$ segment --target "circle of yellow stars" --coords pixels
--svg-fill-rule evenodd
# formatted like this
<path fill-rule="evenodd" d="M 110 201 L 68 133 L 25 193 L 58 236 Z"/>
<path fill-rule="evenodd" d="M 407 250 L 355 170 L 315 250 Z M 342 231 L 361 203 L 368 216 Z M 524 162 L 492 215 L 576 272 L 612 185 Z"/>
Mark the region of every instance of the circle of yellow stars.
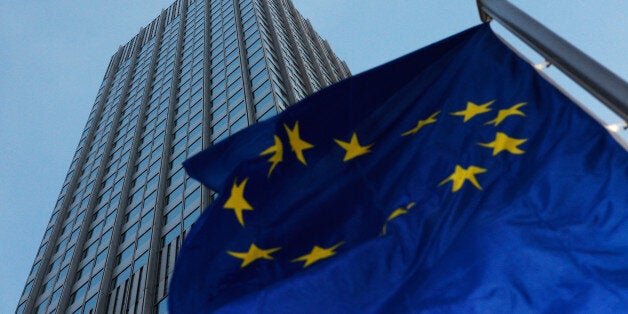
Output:
<path fill-rule="evenodd" d="M 438 184 L 439 187 L 452 181 L 451 189 L 453 193 L 460 191 L 467 181 L 478 190 L 483 190 L 476 176 L 487 172 L 488 170 L 479 166 L 471 165 L 466 168 L 460 165 L 455 165 L 454 172 Z M 228 200 L 224 203 L 223 208 L 233 210 L 239 224 L 244 228 L 245 224 L 243 212 L 255 210 L 245 198 L 244 193 L 248 177 L 239 182 L 235 178 Z M 494 140 L 487 143 L 476 143 L 482 147 L 492 149 L 492 157 L 504 152 L 519 155 L 526 153 L 518 147 L 527 141 L 527 139 L 514 138 L 502 132 L 496 132 Z M 297 120 L 292 127 L 284 124 L 289 146 L 298 161 L 307 167 L 307 161 L 304 152 L 315 147 L 315 146 L 302 138 L 299 127 L 299 123 Z M 364 145 L 360 143 L 357 133 L 353 132 L 349 140 L 333 139 L 336 144 L 345 151 L 343 162 L 348 162 L 371 152 L 374 143 Z M 260 259 L 273 260 L 272 254 L 279 251 L 281 247 L 263 249 L 252 243 L 247 251 L 243 252 L 226 251 L 230 255 L 243 261 L 239 267 L 243 268 Z M 345 242 L 340 242 L 327 248 L 314 245 L 310 252 L 294 259 L 290 262 L 303 262 L 303 269 L 321 260 L 329 258 L 337 254 L 336 250 Z M 496 100 L 492 100 L 481 104 L 468 101 L 465 109 L 450 113 L 450 115 L 463 117 L 463 124 L 480 115 L 493 111 L 491 106 Z M 260 156 L 270 155 L 267 161 L 271 164 L 267 175 L 268 179 L 278 164 L 284 161 L 284 146 L 279 136 L 273 135 L 274 144 L 261 152 Z M 527 104 L 521 101 L 509 108 L 499 110 L 496 117 L 484 124 L 498 126 L 509 116 L 520 116 L 525 117 L 525 113 L 519 110 Z M 438 117 L 441 111 L 436 111 L 426 118 L 418 121 L 415 126 L 401 134 L 402 137 L 415 135 L 425 127 L 438 121 Z M 406 206 L 397 208 L 389 215 L 385 222 L 380 235 L 385 235 L 387 223 L 402 215 L 406 214 L 416 203 L 411 203 Z"/>

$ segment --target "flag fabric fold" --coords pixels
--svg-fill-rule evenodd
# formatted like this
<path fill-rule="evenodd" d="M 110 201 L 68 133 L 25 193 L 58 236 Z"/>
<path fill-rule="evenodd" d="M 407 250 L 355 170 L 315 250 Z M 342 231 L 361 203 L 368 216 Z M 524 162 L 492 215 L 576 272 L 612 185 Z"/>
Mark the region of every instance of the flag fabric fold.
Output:
<path fill-rule="evenodd" d="M 183 162 L 189 175 L 220 194 L 192 227 L 179 253 L 169 291 L 169 308 L 172 313 L 224 313 L 475 312 L 533 311 L 582 312 L 616 312 L 628 309 L 628 154 L 592 118 L 543 79 L 536 71 L 501 43 L 487 25 L 480 25 L 317 92 L 273 118 L 250 127 Z"/>

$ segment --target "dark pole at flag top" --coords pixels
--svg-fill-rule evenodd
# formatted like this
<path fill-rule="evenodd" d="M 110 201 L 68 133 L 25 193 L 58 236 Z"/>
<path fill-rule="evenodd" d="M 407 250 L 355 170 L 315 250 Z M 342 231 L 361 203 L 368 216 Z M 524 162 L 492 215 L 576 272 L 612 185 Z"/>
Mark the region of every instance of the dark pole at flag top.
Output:
<path fill-rule="evenodd" d="M 620 116 L 624 121 L 628 122 L 628 83 L 599 63 L 506 0 L 477 0 L 480 17 L 483 22 L 489 22 L 491 18 L 496 20 L 523 41 L 535 50 L 599 100 L 610 109 Z"/>

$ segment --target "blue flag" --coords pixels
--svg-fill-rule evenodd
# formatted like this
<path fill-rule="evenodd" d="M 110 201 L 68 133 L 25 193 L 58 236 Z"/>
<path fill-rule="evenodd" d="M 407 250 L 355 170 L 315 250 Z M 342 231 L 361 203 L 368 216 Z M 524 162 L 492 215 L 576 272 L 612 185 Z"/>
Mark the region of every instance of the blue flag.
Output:
<path fill-rule="evenodd" d="M 628 154 L 597 123 L 498 40 L 488 25 L 481 25 L 322 90 L 267 121 L 252 126 L 184 162 L 189 175 L 220 193 L 218 198 L 199 218 L 182 246 L 170 285 L 169 306 L 171 313 L 242 313 L 461 312 L 615 312 L 628 310 Z"/>

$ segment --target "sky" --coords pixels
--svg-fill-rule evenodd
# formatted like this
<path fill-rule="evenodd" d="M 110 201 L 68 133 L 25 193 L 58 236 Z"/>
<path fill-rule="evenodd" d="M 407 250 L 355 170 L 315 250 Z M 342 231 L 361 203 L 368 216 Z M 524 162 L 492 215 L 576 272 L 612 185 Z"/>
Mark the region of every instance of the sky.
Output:
<path fill-rule="evenodd" d="M 76 147 L 110 58 L 117 50 L 157 16 L 162 8 L 166 8 L 173 0 L 44 1 L 22 0 L 2 0 L 0 6 L 0 174 L 0 314 L 14 311 Z M 480 23 L 475 0 L 293 0 L 294 4 L 355 74 L 359 73 Z M 623 78 L 628 81 L 628 65 L 625 55 L 628 50 L 628 0 L 569 0 L 535 1 L 514 0 L 513 3 Z M 575 84 L 551 67 L 545 72 L 607 124 L 622 122 Z M 535 64 L 543 60 L 493 21 L 492 28 Z M 620 131 L 622 137 L 628 140 L 628 131 Z"/>

